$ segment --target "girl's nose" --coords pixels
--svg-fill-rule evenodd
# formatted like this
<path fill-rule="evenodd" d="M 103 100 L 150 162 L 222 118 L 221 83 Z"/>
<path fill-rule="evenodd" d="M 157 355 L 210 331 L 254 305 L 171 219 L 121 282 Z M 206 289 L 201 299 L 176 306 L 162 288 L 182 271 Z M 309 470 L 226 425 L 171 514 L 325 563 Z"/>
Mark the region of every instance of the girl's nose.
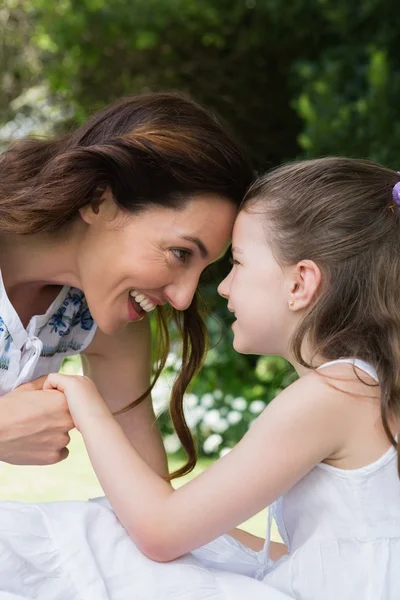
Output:
<path fill-rule="evenodd" d="M 217 289 L 219 294 L 225 299 L 229 299 L 230 278 L 231 274 L 230 272 L 227 277 L 220 283 Z"/>

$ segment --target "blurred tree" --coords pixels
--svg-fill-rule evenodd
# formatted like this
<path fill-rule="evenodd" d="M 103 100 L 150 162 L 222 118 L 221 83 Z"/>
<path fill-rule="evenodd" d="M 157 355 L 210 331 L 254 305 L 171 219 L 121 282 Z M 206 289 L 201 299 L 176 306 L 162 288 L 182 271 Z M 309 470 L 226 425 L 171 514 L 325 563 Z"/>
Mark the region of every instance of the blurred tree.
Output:
<path fill-rule="evenodd" d="M 334 34 L 329 44 L 321 39 L 321 54 L 318 61 L 311 61 L 302 57 L 293 68 L 296 74 L 298 94 L 293 104 L 304 123 L 299 142 L 306 156 L 343 155 L 369 158 L 399 170 L 400 159 L 400 51 L 399 47 L 400 15 L 397 3 L 393 0 L 364 0 L 356 4 L 335 0 L 324 0 L 321 4 L 327 26 Z"/>
<path fill-rule="evenodd" d="M 263 169 L 299 152 L 296 136 L 300 129 L 300 120 L 289 103 L 293 94 L 288 76 L 291 65 L 300 53 L 310 58 L 316 55 L 317 49 L 307 36 L 304 28 L 297 29 L 296 22 L 301 13 L 304 23 L 318 17 L 314 8 L 306 9 L 304 1 L 282 12 L 276 2 L 214 0 L 172 0 L 168 2 L 157 0 L 67 0 L 52 4 L 46 0 L 35 0 L 36 41 L 46 65 L 46 73 L 52 89 L 74 104 L 76 120 L 81 121 L 97 107 L 125 94 L 158 89 L 180 89 L 213 109 L 234 127 L 235 131 L 250 150 L 256 164 Z"/>
<path fill-rule="evenodd" d="M 41 64 L 36 49 L 30 42 L 33 29 L 33 24 L 24 6 L 24 0 L 2 0 L 0 7 L 0 123 L 7 122 L 13 115 L 12 102 L 28 87 L 34 84 L 41 71 Z"/>

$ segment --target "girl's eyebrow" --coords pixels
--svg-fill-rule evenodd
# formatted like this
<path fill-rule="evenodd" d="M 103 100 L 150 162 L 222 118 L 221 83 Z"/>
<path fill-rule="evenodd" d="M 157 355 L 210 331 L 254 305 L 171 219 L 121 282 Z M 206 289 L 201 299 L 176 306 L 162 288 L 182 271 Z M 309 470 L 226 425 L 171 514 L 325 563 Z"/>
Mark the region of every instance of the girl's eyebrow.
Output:
<path fill-rule="evenodd" d="M 243 254 L 243 250 L 236 246 L 234 248 L 233 245 L 231 249 L 232 253 L 240 254 Z"/>

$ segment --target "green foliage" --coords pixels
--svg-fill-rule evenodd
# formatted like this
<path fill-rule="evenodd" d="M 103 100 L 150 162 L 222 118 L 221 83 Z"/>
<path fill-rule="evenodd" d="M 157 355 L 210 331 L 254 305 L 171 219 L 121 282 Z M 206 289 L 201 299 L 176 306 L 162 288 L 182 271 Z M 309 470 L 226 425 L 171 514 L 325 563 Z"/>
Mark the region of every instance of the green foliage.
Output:
<path fill-rule="evenodd" d="M 330 38 L 321 37 L 321 51 L 319 59 L 311 61 L 301 56 L 294 68 L 298 91 L 293 103 L 304 124 L 299 140 L 300 145 L 308 156 L 341 155 L 369 158 L 395 168 L 399 166 L 400 136 L 400 109 L 398 100 L 400 93 L 400 55 L 398 43 L 399 19 L 397 3 L 392 0 L 364 0 L 357 4 L 334 0 L 325 0 L 319 4 L 325 16 L 326 33 L 330 32 Z"/>
<path fill-rule="evenodd" d="M 123 95 L 158 89 L 178 89 L 186 92 L 215 110 L 229 123 L 247 146 L 260 167 L 280 161 L 282 156 L 288 157 L 298 150 L 295 134 L 299 126 L 298 118 L 290 106 L 290 92 L 285 80 L 287 69 L 296 55 L 296 40 L 304 38 L 304 34 L 284 35 L 295 23 L 296 11 L 285 9 L 286 15 L 280 16 L 275 2 L 192 0 L 130 0 L 64 0 L 55 4 L 44 0 L 35 0 L 35 25 L 34 46 L 40 50 L 50 88 L 63 101 L 74 107 L 75 120 L 81 122 L 96 108 Z"/>

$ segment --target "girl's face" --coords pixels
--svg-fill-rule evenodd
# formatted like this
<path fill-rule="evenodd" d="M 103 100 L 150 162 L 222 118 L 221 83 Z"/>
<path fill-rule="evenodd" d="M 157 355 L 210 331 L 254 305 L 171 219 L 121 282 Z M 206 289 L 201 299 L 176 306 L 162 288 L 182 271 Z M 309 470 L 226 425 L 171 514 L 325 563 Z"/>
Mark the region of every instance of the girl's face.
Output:
<path fill-rule="evenodd" d="M 92 316 L 102 331 L 111 334 L 123 327 L 130 321 L 140 320 L 155 305 L 168 303 L 178 310 L 184 310 L 190 305 L 202 272 L 209 264 L 218 259 L 224 254 L 229 243 L 237 209 L 231 201 L 212 195 L 206 195 L 190 200 L 181 210 L 154 206 L 136 215 L 123 214 L 110 199 L 104 200 L 95 214 L 90 206 L 80 211 L 86 228 L 79 248 L 77 270 L 80 285 L 85 294 Z"/>
<path fill-rule="evenodd" d="M 265 228 L 265 217 L 257 214 L 249 214 L 243 211 L 238 214 L 234 227 L 232 242 L 233 267 L 228 276 L 223 280 L 218 289 L 219 294 L 228 300 L 228 309 L 235 313 L 236 320 L 233 324 L 234 338 L 234 348 L 239 352 L 249 354 L 279 354 L 285 356 L 293 327 L 293 315 L 288 308 L 291 284 L 289 275 L 279 266 L 266 240 Z"/>

